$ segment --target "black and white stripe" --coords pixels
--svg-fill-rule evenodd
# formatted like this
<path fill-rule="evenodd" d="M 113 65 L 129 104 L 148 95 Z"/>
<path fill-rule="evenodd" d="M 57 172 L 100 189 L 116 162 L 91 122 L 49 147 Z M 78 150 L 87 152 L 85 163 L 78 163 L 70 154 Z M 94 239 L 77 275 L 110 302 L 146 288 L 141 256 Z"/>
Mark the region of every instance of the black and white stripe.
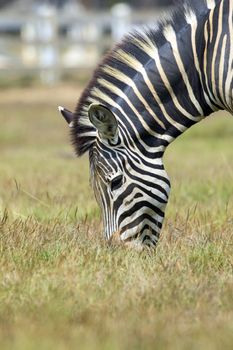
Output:
<path fill-rule="evenodd" d="M 78 156 L 88 151 L 90 159 L 91 180 L 97 200 L 102 208 L 105 238 L 110 239 L 114 233 L 118 233 L 120 240 L 137 246 L 148 245 L 155 245 L 158 240 L 162 226 L 170 189 L 169 179 L 163 165 L 163 155 L 167 146 L 177 137 L 190 127 L 218 109 L 224 109 L 232 112 L 233 48 L 233 0 L 194 0 L 178 6 L 168 18 L 156 24 L 155 28 L 146 28 L 129 35 L 104 58 L 82 96 L 74 114 L 71 127 L 72 140 Z"/>

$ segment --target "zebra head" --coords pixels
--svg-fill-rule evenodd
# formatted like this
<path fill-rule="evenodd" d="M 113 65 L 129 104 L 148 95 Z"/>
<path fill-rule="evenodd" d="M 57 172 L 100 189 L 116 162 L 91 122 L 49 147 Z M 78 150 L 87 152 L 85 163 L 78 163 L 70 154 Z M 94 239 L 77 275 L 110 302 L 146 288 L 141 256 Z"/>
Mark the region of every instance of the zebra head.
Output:
<path fill-rule="evenodd" d="M 164 213 L 168 199 L 170 188 L 170 183 L 162 162 L 161 157 L 152 160 L 145 157 L 129 139 L 127 139 L 124 127 L 116 113 L 115 113 L 102 104 L 96 103 L 91 103 L 88 108 L 88 120 L 95 129 L 95 138 L 91 142 L 89 149 L 90 173 L 90 181 L 94 191 L 96 199 L 101 209 L 104 229 L 104 235 L 106 239 L 118 239 L 130 246 L 135 246 L 140 249 L 144 246 L 155 246 L 158 240 L 164 217 Z M 72 113 L 65 109 L 60 109 L 67 122 L 72 126 L 72 133 L 75 145 L 76 147 L 78 142 L 84 142 L 79 139 L 85 136 L 86 141 L 94 131 L 88 130 L 89 124 L 84 125 L 75 112 L 72 118 Z M 77 149 L 80 156 L 80 143 Z"/>

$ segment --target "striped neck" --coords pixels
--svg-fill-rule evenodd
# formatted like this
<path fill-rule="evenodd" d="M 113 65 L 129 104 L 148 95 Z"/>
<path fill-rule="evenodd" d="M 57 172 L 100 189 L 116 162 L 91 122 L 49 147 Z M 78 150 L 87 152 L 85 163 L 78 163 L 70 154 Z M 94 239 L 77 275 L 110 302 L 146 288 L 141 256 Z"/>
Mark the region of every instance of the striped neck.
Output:
<path fill-rule="evenodd" d="M 160 156 L 171 142 L 186 130 L 216 110 L 223 107 L 212 94 L 213 88 L 209 86 L 210 77 L 208 60 L 209 36 L 209 28 L 211 24 L 214 33 L 214 26 L 211 17 L 211 13 L 218 13 L 219 4 L 231 2 L 229 0 L 194 0 L 191 5 L 187 4 L 178 9 L 172 16 L 163 22 L 157 24 L 156 28 L 140 31 L 127 36 L 119 45 L 112 50 L 99 66 L 83 95 L 76 110 L 78 117 L 72 133 L 78 156 L 82 154 L 92 146 L 96 140 L 97 134 L 87 117 L 87 111 L 91 103 L 99 103 L 110 109 L 116 115 L 124 141 L 134 144 L 138 151 L 153 159 L 156 153 Z M 76 134 L 84 136 L 77 139 Z"/>
<path fill-rule="evenodd" d="M 232 93 L 233 87 L 232 83 L 233 79 L 233 19 L 233 4 L 232 0 L 216 0 L 215 5 L 210 10 L 208 20 L 205 21 L 203 29 L 203 37 L 204 47 L 202 51 L 202 54 L 199 58 L 201 65 L 202 79 L 205 91 L 206 91 L 211 102 L 218 109 L 227 110 L 232 113 L 233 106 L 232 99 Z"/>
<path fill-rule="evenodd" d="M 204 56 L 205 46 L 204 28 L 208 20 L 209 10 L 204 14 L 198 16 L 190 10 L 186 15 L 182 26 L 178 31 L 171 23 L 164 26 L 158 46 L 155 34 L 153 39 L 152 33 L 144 33 L 129 37 L 126 50 L 122 48 L 115 51 L 114 56 L 115 64 L 106 65 L 102 68 L 103 74 L 98 80 L 99 87 L 94 89 L 92 93 L 95 98 L 108 103 L 110 107 L 118 117 L 121 128 L 126 137 L 128 131 L 136 144 L 140 144 L 139 148 L 145 148 L 145 152 L 151 154 L 150 158 L 154 158 L 155 148 L 160 147 L 159 152 L 164 150 L 175 138 L 218 108 L 210 97 L 201 73 L 200 59 Z"/>

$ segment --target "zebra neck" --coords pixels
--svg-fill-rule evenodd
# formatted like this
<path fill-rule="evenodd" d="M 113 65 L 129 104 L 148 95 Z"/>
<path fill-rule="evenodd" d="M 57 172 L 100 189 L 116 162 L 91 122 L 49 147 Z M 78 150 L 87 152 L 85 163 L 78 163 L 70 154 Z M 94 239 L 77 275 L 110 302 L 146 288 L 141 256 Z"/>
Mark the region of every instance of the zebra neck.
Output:
<path fill-rule="evenodd" d="M 157 30 L 153 29 L 128 36 L 111 54 L 104 64 L 100 68 L 101 74 L 97 75 L 97 83 L 91 90 L 91 102 L 100 102 L 108 106 L 116 114 L 123 135 L 147 151 L 151 148 L 158 148 L 162 151 L 176 138 L 186 130 L 220 107 L 212 98 L 206 84 L 203 63 L 203 58 L 206 54 L 208 37 L 205 30 L 209 20 L 211 8 L 213 2 L 209 1 L 210 7 L 202 7 L 201 12 L 196 12 L 189 8 L 184 16 L 177 15 L 173 20 L 161 25 Z"/>
<path fill-rule="evenodd" d="M 203 80 L 200 61 L 203 56 L 205 45 L 203 34 L 204 32 L 203 28 L 206 21 L 206 16 L 202 15 L 198 19 L 195 14 L 190 12 L 186 19 L 187 23 L 183 28 L 178 31 L 171 25 L 165 26 L 163 30 L 164 40 L 163 45 L 157 46 L 155 41 L 153 41 L 149 35 L 145 35 L 141 38 L 133 38 L 133 42 L 136 48 L 140 48 L 141 52 L 134 49 L 135 57 L 125 52 L 118 53 L 117 57 L 126 64 L 138 72 L 132 77 L 128 78 L 131 91 L 127 85 L 127 88 L 121 92 L 122 101 L 126 107 L 126 114 L 131 116 L 131 120 L 135 118 L 138 132 L 141 137 L 149 146 L 158 145 L 165 147 L 186 130 L 219 108 L 211 100 Z M 127 105 L 124 103 L 127 99 Z"/>
<path fill-rule="evenodd" d="M 232 91 L 233 87 L 232 80 L 233 72 L 232 74 L 233 58 L 233 43 L 232 39 L 233 31 L 233 22 L 232 18 L 233 14 L 233 4 L 232 0 L 215 0 L 216 4 L 210 11 L 208 19 L 205 22 L 203 29 L 203 39 L 204 47 L 202 51 L 203 55 L 199 57 L 201 63 L 202 79 L 205 91 L 206 91 L 212 104 L 216 106 L 216 109 L 225 109 L 232 113 Z"/>

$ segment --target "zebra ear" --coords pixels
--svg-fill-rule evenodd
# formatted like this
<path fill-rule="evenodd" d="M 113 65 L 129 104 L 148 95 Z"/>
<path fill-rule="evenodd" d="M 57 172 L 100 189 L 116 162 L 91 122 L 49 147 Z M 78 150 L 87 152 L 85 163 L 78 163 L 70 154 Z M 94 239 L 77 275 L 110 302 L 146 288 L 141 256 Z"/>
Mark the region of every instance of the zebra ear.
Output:
<path fill-rule="evenodd" d="M 91 122 L 96 128 L 98 131 L 101 138 L 106 139 L 112 144 L 116 144 L 118 139 L 118 124 L 116 119 L 113 113 L 106 107 L 99 104 L 94 103 L 89 106 L 88 113 L 89 118 Z"/>
<path fill-rule="evenodd" d="M 74 125 L 73 124 L 74 114 L 72 112 L 67 109 L 63 107 L 59 106 L 58 109 L 59 111 L 62 115 L 68 124 L 70 128 Z"/>

